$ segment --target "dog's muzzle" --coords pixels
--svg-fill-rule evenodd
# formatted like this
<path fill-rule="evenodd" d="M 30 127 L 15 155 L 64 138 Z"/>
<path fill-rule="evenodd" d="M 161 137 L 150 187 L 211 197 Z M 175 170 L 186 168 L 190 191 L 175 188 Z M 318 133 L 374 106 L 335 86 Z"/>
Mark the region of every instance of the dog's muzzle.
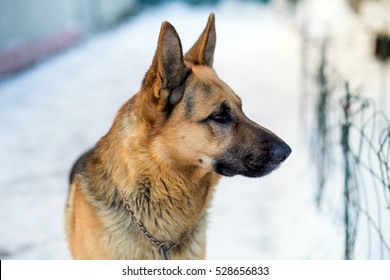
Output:
<path fill-rule="evenodd" d="M 267 148 L 251 151 L 243 151 L 238 148 L 232 148 L 225 154 L 215 160 L 214 167 L 215 172 L 225 176 L 243 175 L 249 177 L 260 177 L 268 174 L 280 166 L 280 164 L 288 158 L 292 151 L 290 147 L 287 144 L 280 140 L 269 144 Z"/>

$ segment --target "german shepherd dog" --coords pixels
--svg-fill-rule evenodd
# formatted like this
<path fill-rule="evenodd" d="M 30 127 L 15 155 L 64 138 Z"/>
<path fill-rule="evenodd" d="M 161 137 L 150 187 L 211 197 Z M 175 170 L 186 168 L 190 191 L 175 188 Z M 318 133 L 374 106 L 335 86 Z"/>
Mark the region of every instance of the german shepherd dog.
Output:
<path fill-rule="evenodd" d="M 264 176 L 279 166 L 291 153 L 290 147 L 274 134 L 247 118 L 243 113 L 240 99 L 229 86 L 219 79 L 212 67 L 216 38 L 214 14 L 210 14 L 206 28 L 192 48 L 183 56 L 180 38 L 172 25 L 166 21 L 162 23 L 156 52 L 151 66 L 145 76 L 139 91 L 121 107 L 108 133 L 102 137 L 95 147 L 80 157 L 73 167 L 70 178 L 70 187 L 66 209 L 66 228 L 68 243 L 74 259 L 204 259 L 206 255 L 206 212 L 215 187 L 221 175 L 227 176 L 242 175 L 250 177 Z"/>

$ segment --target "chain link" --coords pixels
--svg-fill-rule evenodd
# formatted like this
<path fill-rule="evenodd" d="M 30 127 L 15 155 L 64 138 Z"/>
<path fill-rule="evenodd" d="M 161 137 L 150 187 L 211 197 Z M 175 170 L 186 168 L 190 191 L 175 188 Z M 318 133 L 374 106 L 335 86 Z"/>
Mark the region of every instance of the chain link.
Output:
<path fill-rule="evenodd" d="M 126 209 L 130 215 L 131 219 L 135 224 L 139 230 L 145 237 L 147 240 L 151 242 L 154 246 L 158 248 L 160 253 L 164 259 L 168 259 L 168 254 L 171 250 L 179 245 L 178 243 L 174 243 L 169 241 L 160 241 L 152 236 L 147 230 L 143 224 L 143 223 L 136 219 L 134 212 L 131 207 L 130 204 L 122 190 L 119 190 L 121 197 Z"/>

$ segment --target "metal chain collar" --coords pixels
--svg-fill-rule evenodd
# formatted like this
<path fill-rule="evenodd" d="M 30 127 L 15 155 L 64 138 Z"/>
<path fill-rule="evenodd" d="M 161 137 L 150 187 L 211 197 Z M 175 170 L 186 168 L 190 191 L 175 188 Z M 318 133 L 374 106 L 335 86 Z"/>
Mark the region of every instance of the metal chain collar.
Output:
<path fill-rule="evenodd" d="M 120 195 L 121 193 L 122 200 L 132 220 L 140 231 L 145 237 L 148 240 L 156 247 L 157 247 L 161 255 L 164 260 L 168 260 L 169 258 L 169 254 L 172 250 L 173 249 L 179 245 L 178 243 L 174 243 L 169 241 L 160 241 L 152 236 L 147 230 L 143 224 L 143 223 L 137 220 L 132 209 L 130 204 L 122 190 L 120 190 Z"/>

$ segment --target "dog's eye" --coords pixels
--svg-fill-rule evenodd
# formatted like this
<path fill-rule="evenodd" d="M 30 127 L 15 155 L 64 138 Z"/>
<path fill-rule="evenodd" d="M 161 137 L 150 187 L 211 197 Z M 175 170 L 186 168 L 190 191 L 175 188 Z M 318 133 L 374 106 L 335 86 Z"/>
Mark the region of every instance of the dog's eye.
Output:
<path fill-rule="evenodd" d="M 212 114 L 210 117 L 211 120 L 221 124 L 225 124 L 231 121 L 232 119 L 232 117 L 229 112 L 223 111 L 215 114 Z"/>

